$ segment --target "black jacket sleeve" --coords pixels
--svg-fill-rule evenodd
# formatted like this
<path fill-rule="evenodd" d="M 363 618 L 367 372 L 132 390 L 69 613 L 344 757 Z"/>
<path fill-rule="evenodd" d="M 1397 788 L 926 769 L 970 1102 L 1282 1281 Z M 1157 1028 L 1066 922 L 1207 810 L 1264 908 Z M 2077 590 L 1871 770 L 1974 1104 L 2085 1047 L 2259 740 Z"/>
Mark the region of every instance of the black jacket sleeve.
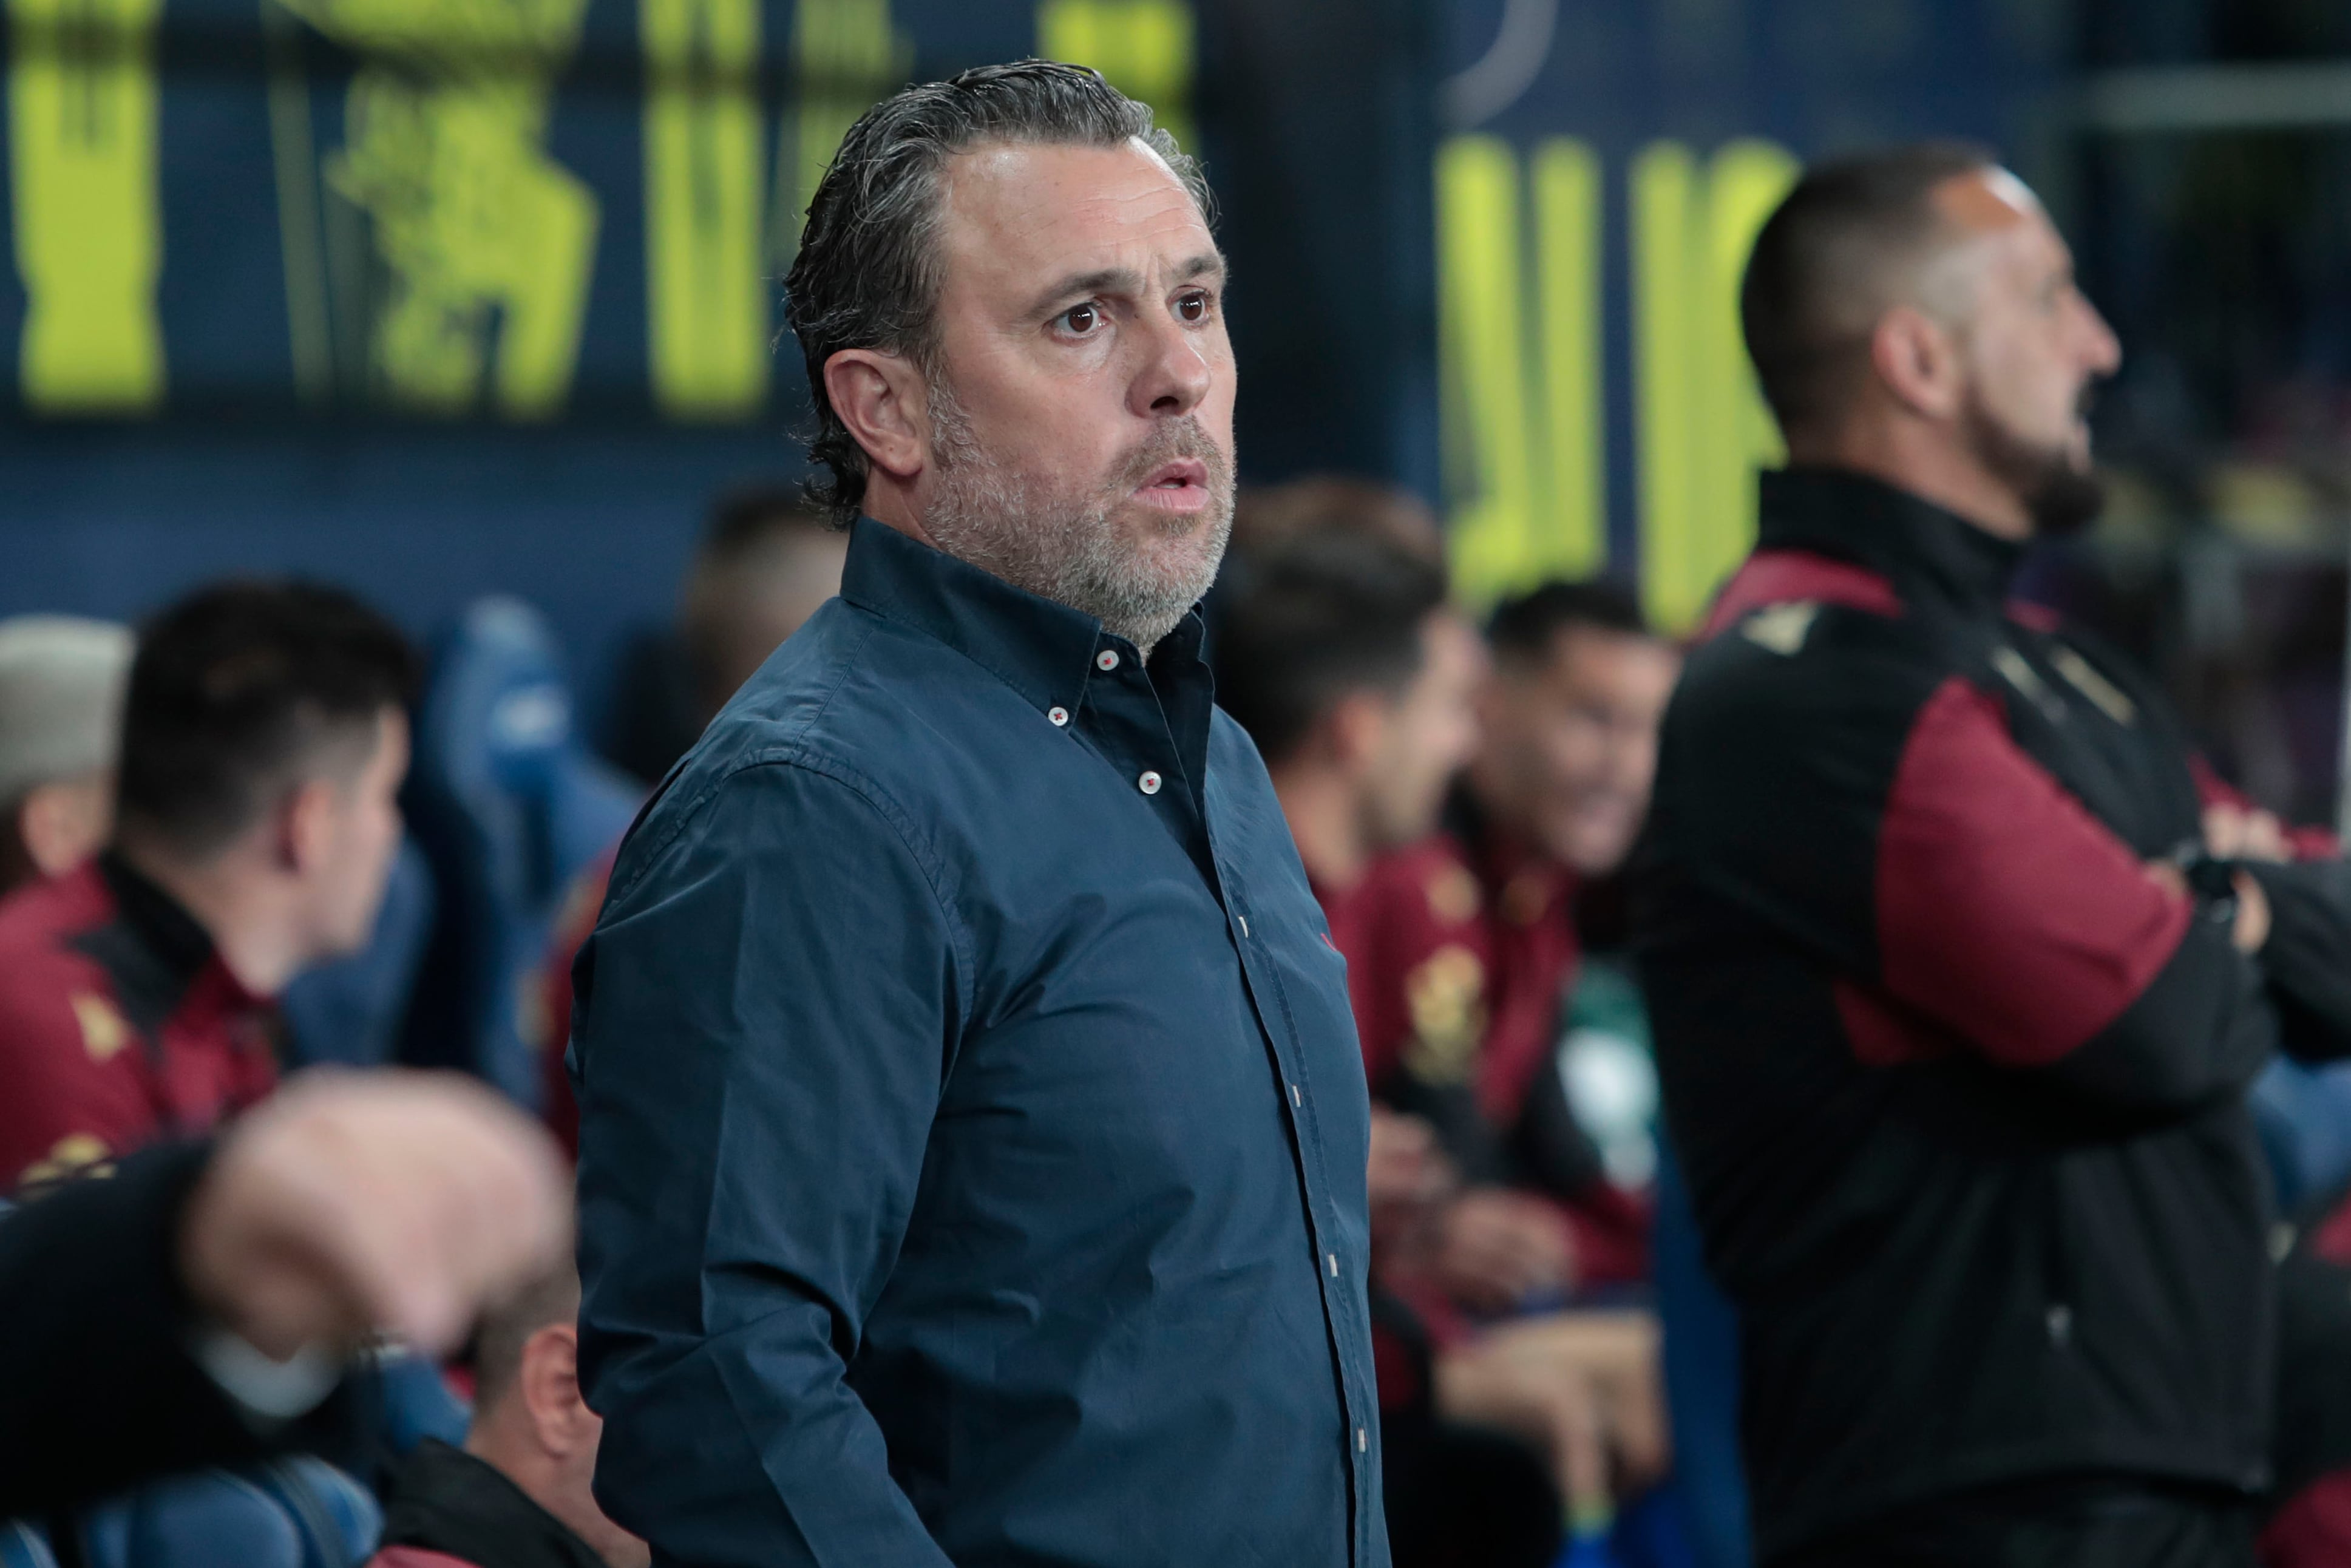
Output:
<path fill-rule="evenodd" d="M 2337 858 L 2281 864 L 2251 862 L 2244 866 L 2261 885 L 2271 907 L 2272 930 L 2258 959 L 2279 1014 L 2281 1048 L 2304 1060 L 2322 1061 L 2351 1056 L 2351 867 Z"/>
<path fill-rule="evenodd" d="M 2190 1111 L 2252 1081 L 2274 1045 L 2275 1026 L 2261 974 L 2186 897 L 2152 878 L 2137 854 L 2014 740 L 2000 701 L 1913 646 L 1906 626 L 1824 613 L 1805 649 L 1792 657 L 1721 638 L 1705 693 L 1676 699 L 1683 733 L 1707 737 L 1705 754 L 1678 756 L 1686 795 L 1667 801 L 1696 875 L 1814 956 L 1836 977 L 1839 1019 L 1856 1055 L 1877 1065 L 1927 1058 L 1949 1046 L 2104 1113 L 2162 1117 Z"/>
<path fill-rule="evenodd" d="M 110 1176 L 77 1181 L 0 1216 L 0 1518 L 46 1516 L 151 1478 L 193 1469 L 245 1462 L 280 1449 L 309 1446 L 324 1431 L 340 1431 L 350 1416 L 340 1398 L 306 1420 L 264 1434 L 202 1370 L 186 1348 L 190 1310 L 176 1270 L 176 1239 L 181 1213 L 211 1154 L 207 1145 L 159 1149 L 130 1158 Z"/>

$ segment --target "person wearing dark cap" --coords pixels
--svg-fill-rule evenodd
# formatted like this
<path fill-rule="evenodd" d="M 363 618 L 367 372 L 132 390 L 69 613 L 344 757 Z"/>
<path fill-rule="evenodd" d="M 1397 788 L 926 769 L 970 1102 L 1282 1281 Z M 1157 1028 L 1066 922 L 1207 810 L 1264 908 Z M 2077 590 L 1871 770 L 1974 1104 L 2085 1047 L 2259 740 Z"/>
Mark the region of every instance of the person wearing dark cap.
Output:
<path fill-rule="evenodd" d="M 164 612 L 143 630 L 125 702 L 114 835 L 105 852 L 62 877 L 25 886 L 0 905 L 0 1191 L 93 1167 L 163 1137 L 195 1135 L 263 1098 L 277 1081 L 272 997 L 301 968 L 367 940 L 401 837 L 396 791 L 406 767 L 411 653 L 398 632 L 350 595 L 324 587 L 254 582 L 205 589 Z"/>
<path fill-rule="evenodd" d="M 1739 1310 L 1745 1444 L 1759 1552 L 1771 1564 L 2249 1565 L 2262 1510 L 2297 1466 L 2283 1455 L 2275 1380 L 2304 1366 L 2300 1307 L 2282 1311 L 2269 1182 L 2244 1092 L 2275 1050 L 2326 1058 L 2351 1052 L 2351 885 L 2339 861 L 2287 862 L 2277 824 L 2203 790 L 2182 723 L 2150 679 L 2092 638 L 2008 597 L 2028 543 L 2084 524 L 2097 507 L 2085 395 L 2120 363 L 2117 341 L 2076 285 L 2068 250 L 2033 193 L 1980 149 L 1930 144 L 1813 169 L 1763 226 L 1743 281 L 1747 345 L 1789 446 L 1789 467 L 1763 475 L 1759 548 L 1723 591 L 1667 715 L 1634 919 L 1669 1117 L 1712 1269 Z"/>

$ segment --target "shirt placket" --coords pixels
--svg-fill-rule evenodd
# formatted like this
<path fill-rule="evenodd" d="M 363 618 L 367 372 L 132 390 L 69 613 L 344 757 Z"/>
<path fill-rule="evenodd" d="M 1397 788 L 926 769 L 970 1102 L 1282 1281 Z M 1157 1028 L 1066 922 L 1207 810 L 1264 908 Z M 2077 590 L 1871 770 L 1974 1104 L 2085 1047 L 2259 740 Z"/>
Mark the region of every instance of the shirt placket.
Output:
<path fill-rule="evenodd" d="M 1353 1270 L 1366 1260 L 1343 1256 L 1320 1128 L 1315 1091 L 1290 1015 L 1285 991 L 1264 950 L 1265 932 L 1251 928 L 1246 880 L 1221 858 L 1217 862 L 1230 935 L 1240 960 L 1249 1000 L 1274 1067 L 1292 1144 L 1343 1406 L 1352 1494 L 1351 1561 L 1364 1561 L 1370 1552 L 1371 1509 L 1380 1505 L 1373 1485 L 1372 1445 L 1377 1437 L 1374 1393 L 1357 1381 L 1355 1349 L 1368 1361 L 1369 1345 L 1351 1343 L 1351 1327 L 1366 1322 L 1367 1307 L 1354 1296 Z"/>
<path fill-rule="evenodd" d="M 1130 781 L 1186 851 L 1226 914 L 1228 935 L 1240 964 L 1245 995 L 1269 1056 L 1291 1145 L 1341 1398 L 1351 1489 L 1350 1559 L 1364 1562 L 1371 1550 L 1372 1509 L 1380 1505 L 1372 1485 L 1376 1397 L 1355 1375 L 1356 1360 L 1368 1361 L 1368 1345 L 1351 1344 L 1349 1326 L 1365 1322 L 1366 1309 L 1353 1292 L 1353 1272 L 1364 1260 L 1343 1256 L 1319 1127 L 1314 1089 L 1281 986 L 1262 947 L 1267 934 L 1252 925 L 1244 881 L 1217 853 L 1209 821 L 1205 779 L 1189 779 L 1162 702 L 1130 647 L 1106 636 L 1098 645 L 1075 713 L 1059 706 L 1048 712 L 1048 720 L 1090 747 Z"/>

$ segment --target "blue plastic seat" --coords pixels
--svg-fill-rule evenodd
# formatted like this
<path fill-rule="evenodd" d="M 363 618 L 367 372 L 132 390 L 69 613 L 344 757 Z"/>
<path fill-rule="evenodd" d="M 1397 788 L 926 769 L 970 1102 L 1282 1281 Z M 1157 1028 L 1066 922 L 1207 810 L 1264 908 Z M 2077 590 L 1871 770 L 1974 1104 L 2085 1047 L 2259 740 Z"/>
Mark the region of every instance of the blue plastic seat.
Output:
<path fill-rule="evenodd" d="M 439 893 L 438 915 L 407 1026 L 402 1058 L 419 1064 L 459 1066 L 475 1071 L 528 1107 L 538 1106 L 540 1076 L 533 1043 L 541 1032 L 521 1010 L 537 1005 L 535 985 L 560 902 L 579 872 L 611 848 L 635 814 L 642 794 L 632 781 L 590 754 L 580 738 L 559 651 L 545 618 L 517 599 L 497 596 L 475 602 L 440 647 L 419 718 L 408 801 L 411 826 L 430 861 Z"/>
<path fill-rule="evenodd" d="M 83 1511 L 74 1526 L 86 1568 L 350 1568 L 371 1555 L 382 1531 L 382 1512 L 372 1495 L 350 1476 L 316 1458 L 298 1456 L 244 1470 L 207 1469 L 155 1482 Z M 57 1556 L 46 1531 L 26 1522 L 0 1524 L 0 1568 L 57 1568 Z"/>

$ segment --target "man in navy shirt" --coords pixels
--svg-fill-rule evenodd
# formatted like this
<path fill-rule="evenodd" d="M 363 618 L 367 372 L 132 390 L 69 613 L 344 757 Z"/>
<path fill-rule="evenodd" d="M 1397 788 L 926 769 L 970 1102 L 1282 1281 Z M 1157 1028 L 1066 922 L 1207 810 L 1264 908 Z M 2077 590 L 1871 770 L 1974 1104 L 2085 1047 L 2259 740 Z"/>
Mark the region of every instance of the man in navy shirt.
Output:
<path fill-rule="evenodd" d="M 788 288 L 789 319 L 808 361 L 831 506 L 853 524 L 842 591 L 750 681 L 668 781 L 620 852 L 602 918 L 579 960 L 572 1069 L 581 1105 L 582 1377 L 606 1425 L 596 1490 L 605 1510 L 667 1562 L 704 1563 L 1384 1566 L 1375 1393 L 1365 1301 L 1367 1103 L 1343 977 L 1256 751 L 1214 705 L 1194 605 L 1213 578 L 1229 528 L 1234 371 L 1199 173 L 1143 109 L 1081 69 L 1029 61 L 903 91 L 852 127 L 815 200 Z"/>

